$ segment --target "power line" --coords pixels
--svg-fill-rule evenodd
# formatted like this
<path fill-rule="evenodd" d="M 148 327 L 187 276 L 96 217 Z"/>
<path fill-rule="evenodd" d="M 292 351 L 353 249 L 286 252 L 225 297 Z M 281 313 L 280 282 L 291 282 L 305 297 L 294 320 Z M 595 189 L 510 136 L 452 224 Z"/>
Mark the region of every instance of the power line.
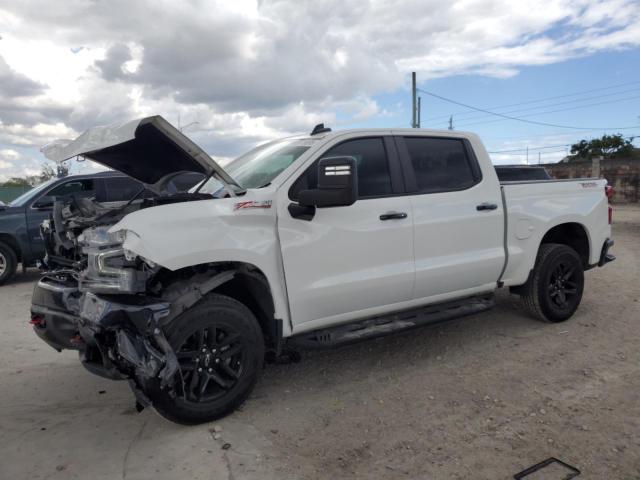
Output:
<path fill-rule="evenodd" d="M 636 92 L 640 89 L 637 88 L 613 93 L 577 99 L 561 102 L 554 103 L 521 109 L 510 110 L 502 112 L 504 114 L 511 114 L 547 108 L 585 101 L 624 94 L 625 93 Z M 487 117 L 490 115 L 484 114 L 480 114 L 463 119 L 464 122 Z M 612 102 L 626 100 L 627 98 L 617 99 L 609 100 Z M 571 109 L 583 107 L 579 105 L 575 107 L 571 107 Z"/>
<path fill-rule="evenodd" d="M 563 150 L 555 150 L 547 152 L 537 152 L 544 156 L 553 155 L 557 154 L 558 153 L 565 153 L 566 155 L 566 149 L 561 149 Z M 508 155 L 513 156 L 525 156 L 528 154 L 525 152 L 520 152 L 518 153 L 511 153 Z M 502 152 L 487 152 L 490 153 L 495 154 L 499 154 Z"/>
<path fill-rule="evenodd" d="M 536 125 L 547 126 L 558 128 L 564 128 L 576 130 L 621 130 L 625 129 L 638 128 L 638 126 L 616 127 L 581 127 L 562 125 L 536 121 L 528 120 L 499 113 L 476 107 L 444 97 L 434 93 L 421 89 L 416 89 L 425 94 L 453 104 L 459 105 L 469 109 L 475 110 L 507 119 Z"/>
<path fill-rule="evenodd" d="M 581 130 L 577 130 L 573 132 L 555 132 L 551 133 L 531 134 L 524 135 L 518 136 L 494 136 L 488 135 L 484 136 L 485 139 L 500 140 L 506 141 L 511 140 L 529 139 L 535 137 L 552 137 L 563 136 L 563 137 L 587 134 L 593 132 L 601 132 L 603 129 L 594 129 L 585 131 Z M 629 135 L 632 136 L 638 136 L 640 135 L 634 134 Z M 560 139 L 557 141 L 561 141 Z"/>
<path fill-rule="evenodd" d="M 607 86 L 578 92 L 543 98 L 520 102 L 494 107 L 487 107 L 493 110 L 535 103 L 562 98 L 581 95 L 594 92 L 631 85 L 640 84 L 640 80 Z M 456 116 L 461 115 L 468 115 L 474 112 L 470 111 L 463 111 L 452 114 Z M 450 114 L 434 117 L 430 120 L 434 120 L 449 117 Z"/>
<path fill-rule="evenodd" d="M 518 118 L 523 119 L 521 118 L 527 117 L 547 114 L 574 110 L 596 106 L 603 105 L 611 104 L 630 100 L 639 99 L 640 96 L 633 96 L 631 97 L 625 97 L 620 99 L 610 100 L 602 102 L 598 102 L 584 105 L 580 105 L 573 107 L 564 108 L 560 109 L 538 112 L 522 115 Z M 464 123 L 460 126 L 468 126 L 481 124 L 492 123 L 498 122 L 503 120 L 486 120 L 482 121 L 468 123 Z"/>
<path fill-rule="evenodd" d="M 557 145 L 554 145 L 538 147 L 529 147 L 529 150 L 540 150 L 547 149 L 564 147 L 571 146 L 571 144 L 561 144 Z M 488 153 L 505 153 L 520 152 L 525 151 L 526 147 L 524 148 L 508 150 L 492 151 L 488 151 Z"/>

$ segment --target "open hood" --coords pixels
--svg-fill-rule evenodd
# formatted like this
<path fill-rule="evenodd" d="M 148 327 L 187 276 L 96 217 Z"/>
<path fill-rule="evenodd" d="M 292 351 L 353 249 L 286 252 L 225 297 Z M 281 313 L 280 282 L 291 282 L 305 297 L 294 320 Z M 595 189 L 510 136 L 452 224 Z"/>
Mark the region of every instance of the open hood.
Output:
<path fill-rule="evenodd" d="M 91 128 L 74 140 L 58 140 L 42 147 L 41 151 L 48 159 L 58 162 L 77 156 L 82 156 L 115 170 L 119 171 L 149 185 L 156 185 L 168 176 L 182 172 L 197 172 L 206 175 L 214 175 L 226 185 L 238 185 L 210 156 L 161 116 L 151 116 L 129 122 Z"/>

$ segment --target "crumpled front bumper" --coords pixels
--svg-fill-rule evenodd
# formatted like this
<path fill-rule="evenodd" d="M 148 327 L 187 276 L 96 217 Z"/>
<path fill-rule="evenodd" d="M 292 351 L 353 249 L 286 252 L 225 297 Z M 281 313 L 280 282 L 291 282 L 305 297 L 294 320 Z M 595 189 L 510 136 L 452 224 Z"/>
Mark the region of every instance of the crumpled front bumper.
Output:
<path fill-rule="evenodd" d="M 82 342 L 78 342 L 78 322 L 79 318 L 75 312 L 67 306 L 78 300 L 79 292 L 75 286 L 44 277 L 35 285 L 32 297 L 31 314 L 31 323 L 34 331 L 40 338 L 56 350 L 71 349 L 78 350 L 82 349 Z"/>
<path fill-rule="evenodd" d="M 78 350 L 82 364 L 91 372 L 110 379 L 132 379 L 136 387 L 144 389 L 146 382 L 158 380 L 162 388 L 168 386 L 179 369 L 177 359 L 162 331 L 162 320 L 169 314 L 170 304 L 157 299 L 133 295 L 99 295 L 91 293 L 81 293 L 71 282 L 67 283 L 45 276 L 35 286 L 32 299 L 31 320 L 35 333 L 43 340 L 57 350 L 68 349 Z"/>

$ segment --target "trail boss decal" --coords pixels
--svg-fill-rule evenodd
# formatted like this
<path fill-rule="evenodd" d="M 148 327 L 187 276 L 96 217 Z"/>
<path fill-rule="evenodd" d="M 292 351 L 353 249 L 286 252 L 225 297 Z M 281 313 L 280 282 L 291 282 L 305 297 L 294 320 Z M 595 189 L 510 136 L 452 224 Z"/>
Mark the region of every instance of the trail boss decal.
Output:
<path fill-rule="evenodd" d="M 234 205 L 234 210 L 245 209 L 255 209 L 253 208 L 262 209 L 267 209 L 271 208 L 272 204 L 272 200 L 266 200 L 264 201 L 251 201 L 239 202 Z"/>

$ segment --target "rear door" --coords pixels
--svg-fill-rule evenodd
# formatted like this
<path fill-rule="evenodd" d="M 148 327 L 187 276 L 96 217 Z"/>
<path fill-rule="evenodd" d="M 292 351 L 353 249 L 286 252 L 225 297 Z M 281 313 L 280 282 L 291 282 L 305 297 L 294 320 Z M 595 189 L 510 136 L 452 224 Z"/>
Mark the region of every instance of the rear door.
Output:
<path fill-rule="evenodd" d="M 388 308 L 397 303 L 408 301 L 412 295 L 414 271 L 413 260 L 413 231 L 410 200 L 404 195 L 402 178 L 393 137 L 377 135 L 373 136 L 336 140 L 317 156 L 315 160 L 295 181 L 289 190 L 288 186 L 280 190 L 281 197 L 278 202 L 278 227 L 291 315 L 294 331 L 320 327 L 376 313 L 382 308 Z M 359 198 L 353 205 L 327 208 L 317 208 L 311 221 L 295 218 L 288 211 L 288 203 L 296 202 L 298 191 L 317 187 L 317 163 L 322 157 L 353 156 L 357 162 Z M 396 213 L 396 218 L 384 216 Z"/>
<path fill-rule="evenodd" d="M 504 263 L 503 225 L 504 221 L 500 190 L 493 168 L 483 174 L 469 142 L 464 138 L 413 136 L 396 136 L 397 144 L 406 174 L 407 187 L 413 212 L 415 264 L 416 272 L 414 298 L 438 300 L 489 290 L 494 288 Z"/>

